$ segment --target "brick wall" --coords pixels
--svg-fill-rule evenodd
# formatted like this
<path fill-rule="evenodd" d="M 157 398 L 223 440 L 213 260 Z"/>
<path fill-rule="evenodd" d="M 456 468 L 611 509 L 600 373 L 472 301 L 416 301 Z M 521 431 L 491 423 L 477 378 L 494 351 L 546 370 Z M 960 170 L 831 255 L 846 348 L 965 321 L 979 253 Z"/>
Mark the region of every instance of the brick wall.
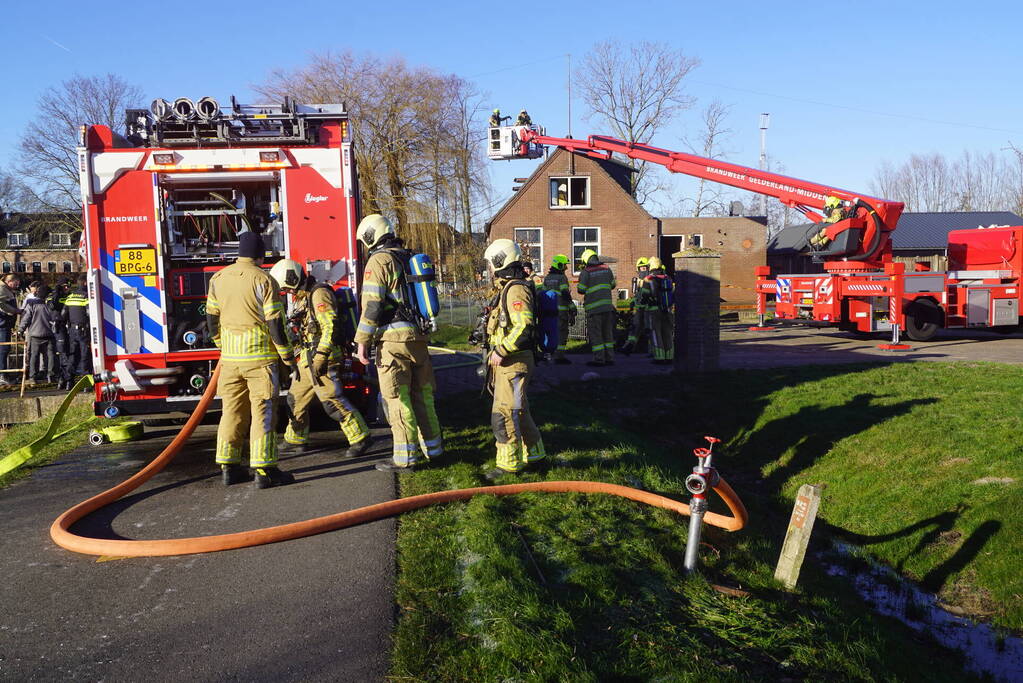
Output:
<path fill-rule="evenodd" d="M 754 288 L 755 284 L 754 267 L 768 264 L 766 251 L 767 227 L 758 220 L 742 217 L 702 217 L 698 218 L 661 218 L 661 232 L 665 235 L 702 235 L 702 246 L 719 252 L 721 256 L 720 266 L 721 296 L 724 300 L 734 302 L 752 302 L 755 298 Z M 671 258 L 671 254 L 662 254 L 661 258 L 667 263 Z"/>
<path fill-rule="evenodd" d="M 551 257 L 560 253 L 572 257 L 572 227 L 599 227 L 600 254 L 618 260 L 610 264 L 618 279 L 619 288 L 629 289 L 635 269 L 634 264 L 637 258 L 658 253 L 658 220 L 648 214 L 596 160 L 557 149 L 490 223 L 489 239 L 507 238 L 515 239 L 515 228 L 543 228 L 543 273 L 547 271 Z M 590 199 L 588 208 L 550 208 L 550 178 L 581 175 L 590 179 Z"/>
<path fill-rule="evenodd" d="M 49 281 L 66 274 L 64 270 L 64 262 L 71 262 L 71 272 L 78 273 L 84 271 L 85 265 L 78 253 L 77 246 L 68 248 L 39 249 L 35 248 L 1 249 L 0 254 L 0 275 L 8 273 L 18 273 L 29 279 L 36 279 L 40 276 L 50 276 L 39 278 Z M 41 271 L 37 274 L 33 269 L 33 262 L 40 263 Z M 49 270 L 49 263 L 55 264 L 55 272 Z M 18 270 L 21 266 L 25 270 Z"/>

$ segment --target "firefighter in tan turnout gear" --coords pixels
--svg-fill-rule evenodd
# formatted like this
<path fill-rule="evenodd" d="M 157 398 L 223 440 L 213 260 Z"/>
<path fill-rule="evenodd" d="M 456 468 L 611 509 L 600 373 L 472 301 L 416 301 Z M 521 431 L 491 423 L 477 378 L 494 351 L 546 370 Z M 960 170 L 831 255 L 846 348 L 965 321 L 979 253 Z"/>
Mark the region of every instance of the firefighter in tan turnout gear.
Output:
<path fill-rule="evenodd" d="M 503 473 L 513 473 L 544 459 L 546 455 L 541 436 L 531 416 L 527 395 L 528 382 L 535 366 L 534 350 L 539 334 L 535 303 L 536 294 L 521 265 L 521 249 L 510 239 L 497 239 L 485 250 L 484 258 L 495 279 L 498 290 L 490 304 L 491 309 L 487 326 L 490 372 L 494 398 L 491 418 L 496 444 L 496 470 L 487 473 L 487 479 L 493 479 Z"/>
<path fill-rule="evenodd" d="M 580 260 L 585 267 L 580 273 L 577 288 L 579 294 L 583 295 L 583 305 L 586 317 L 587 335 L 594 358 L 586 364 L 593 366 L 613 365 L 614 347 L 615 310 L 612 293 L 616 285 L 614 274 L 607 265 L 600 263 L 597 253 L 590 248 L 581 253 Z"/>
<path fill-rule="evenodd" d="M 261 235 L 246 231 L 239 236 L 239 257 L 236 263 L 216 273 L 210 280 L 206 309 L 210 335 L 221 352 L 218 392 L 222 399 L 223 411 L 217 434 L 216 462 L 222 466 L 224 484 L 229 485 L 250 479 L 241 462 L 243 447 L 248 433 L 250 467 L 254 469 L 257 488 L 265 488 L 294 482 L 294 476 L 277 468 L 276 403 L 280 388 L 280 368 L 278 359 L 290 367 L 294 379 L 298 372 L 290 337 L 286 331 L 283 307 L 276 283 L 261 266 L 265 252 Z"/>
<path fill-rule="evenodd" d="M 344 395 L 342 377 L 345 352 L 352 340 L 344 338 L 343 327 L 337 318 L 338 304 L 333 290 L 325 284 L 319 284 L 295 261 L 285 258 L 274 265 L 270 273 L 279 286 L 293 295 L 295 310 L 290 321 L 297 324 L 299 333 L 298 350 L 299 379 L 290 385 L 288 396 L 290 411 L 289 422 L 284 437 L 286 443 L 295 451 L 303 452 L 308 441 L 309 429 L 309 408 L 314 398 L 319 400 L 328 416 L 337 421 L 349 444 L 344 457 L 356 457 L 364 453 L 370 444 L 369 430 L 363 417 Z"/>
<path fill-rule="evenodd" d="M 364 364 L 369 364 L 368 349 L 375 344 L 380 392 L 385 402 L 393 437 L 393 460 L 375 464 L 378 470 L 386 471 L 409 468 L 419 463 L 421 454 L 430 460 L 443 454 L 442 435 L 434 404 L 435 381 L 428 348 L 429 336 L 417 320 L 406 290 L 406 269 L 410 254 L 396 235 L 392 223 L 380 214 L 372 214 L 361 220 L 356 235 L 370 253 L 365 267 L 361 300 L 361 317 L 356 331 L 357 359 Z"/>

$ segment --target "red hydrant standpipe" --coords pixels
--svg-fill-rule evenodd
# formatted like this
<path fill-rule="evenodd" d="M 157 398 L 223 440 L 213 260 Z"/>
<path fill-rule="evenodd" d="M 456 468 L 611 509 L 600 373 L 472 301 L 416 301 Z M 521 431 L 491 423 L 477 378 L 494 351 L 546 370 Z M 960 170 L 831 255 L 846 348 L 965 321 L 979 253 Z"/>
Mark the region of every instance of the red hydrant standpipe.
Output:
<path fill-rule="evenodd" d="M 183 555 L 242 548 L 300 538 L 368 522 L 435 504 L 467 499 L 477 495 L 510 495 L 529 491 L 595 493 L 615 495 L 687 515 L 691 513 L 689 505 L 657 494 L 608 483 L 581 481 L 546 481 L 442 491 L 399 499 L 299 522 L 235 533 L 200 537 L 151 540 L 96 539 L 72 533 L 69 528 L 77 521 L 132 491 L 163 469 L 180 450 L 202 418 L 215 395 L 220 368 L 218 363 L 200 402 L 182 430 L 157 458 L 126 481 L 67 510 L 54 521 L 50 530 L 51 539 L 61 547 L 79 553 L 104 556 L 135 557 Z M 717 480 L 716 491 L 729 508 L 731 517 L 706 511 L 706 501 L 702 499 L 701 521 L 731 531 L 741 530 L 749 519 L 744 505 L 725 480 Z"/>
<path fill-rule="evenodd" d="M 707 512 L 708 503 L 704 494 L 709 487 L 716 490 L 722 482 L 718 473 L 711 465 L 712 459 L 712 450 L 715 443 L 719 443 L 720 439 L 710 436 L 704 436 L 710 445 L 707 449 L 702 447 L 694 449 L 694 454 L 698 459 L 698 463 L 693 469 L 693 473 L 688 476 L 685 482 L 686 489 L 691 493 L 689 529 L 684 560 L 684 566 L 688 573 L 696 569 L 698 561 L 700 539 L 704 518 Z"/>

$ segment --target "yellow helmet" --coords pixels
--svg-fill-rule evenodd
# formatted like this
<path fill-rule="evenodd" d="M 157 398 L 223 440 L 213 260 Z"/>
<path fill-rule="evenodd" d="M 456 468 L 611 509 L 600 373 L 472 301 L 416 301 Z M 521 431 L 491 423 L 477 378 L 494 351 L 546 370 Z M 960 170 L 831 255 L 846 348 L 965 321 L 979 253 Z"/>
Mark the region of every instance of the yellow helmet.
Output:
<path fill-rule="evenodd" d="M 830 195 L 826 198 L 825 205 L 825 209 L 833 209 L 839 207 L 841 204 L 841 199 L 835 196 Z"/>
<path fill-rule="evenodd" d="M 598 257 L 597 253 L 591 249 L 585 249 L 580 256 L 580 261 L 585 265 L 589 265 L 593 262 L 596 262 Z"/>
<path fill-rule="evenodd" d="M 565 270 L 569 264 L 569 260 L 568 257 L 562 254 L 556 254 L 552 259 L 551 266 L 559 270 Z"/>
<path fill-rule="evenodd" d="M 639 257 L 636 262 L 636 269 L 640 269 L 649 267 L 649 259 L 646 257 Z"/>
<path fill-rule="evenodd" d="M 650 270 L 655 270 L 659 269 L 663 267 L 663 263 L 659 257 L 653 256 L 655 257 L 650 257 L 648 262 Z"/>

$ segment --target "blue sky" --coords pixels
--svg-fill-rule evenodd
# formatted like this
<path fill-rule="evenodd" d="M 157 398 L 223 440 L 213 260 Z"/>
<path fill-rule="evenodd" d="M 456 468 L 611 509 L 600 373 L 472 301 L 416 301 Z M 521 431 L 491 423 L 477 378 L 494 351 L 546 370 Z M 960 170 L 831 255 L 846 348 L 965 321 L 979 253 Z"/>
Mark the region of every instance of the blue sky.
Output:
<path fill-rule="evenodd" d="M 956 157 L 964 150 L 987 152 L 1023 144 L 1023 47 L 1019 38 L 1023 10 L 1018 2 L 873 2 L 633 2 L 482 3 L 478 2 L 272 3 L 259 0 L 231 4 L 106 3 L 91 6 L 58 0 L 44 4 L 25 2 L 6 9 L 0 27 L 6 101 L 0 121 L 0 169 L 11 168 L 18 136 L 34 113 L 36 99 L 45 88 L 73 75 L 117 74 L 142 87 L 148 97 L 211 96 L 253 101 L 250 85 L 261 82 L 272 69 L 300 66 L 311 53 L 335 48 L 395 55 L 476 81 L 506 113 L 524 107 L 555 136 L 566 133 L 566 53 L 577 64 L 594 43 L 604 39 L 664 41 L 703 61 L 688 77 L 688 92 L 698 100 L 696 107 L 652 142 L 665 148 L 683 150 L 682 136 L 698 134 L 697 110 L 716 98 L 731 106 L 728 160 L 756 167 L 759 153 L 759 113 L 771 112 L 768 151 L 791 175 L 865 193 L 880 161 L 900 162 L 911 154 L 937 152 Z M 529 175 L 532 162 L 504 162 L 492 165 L 497 197 L 508 196 L 512 177 Z M 574 136 L 608 132 L 582 118 L 582 102 L 573 103 Z"/>

